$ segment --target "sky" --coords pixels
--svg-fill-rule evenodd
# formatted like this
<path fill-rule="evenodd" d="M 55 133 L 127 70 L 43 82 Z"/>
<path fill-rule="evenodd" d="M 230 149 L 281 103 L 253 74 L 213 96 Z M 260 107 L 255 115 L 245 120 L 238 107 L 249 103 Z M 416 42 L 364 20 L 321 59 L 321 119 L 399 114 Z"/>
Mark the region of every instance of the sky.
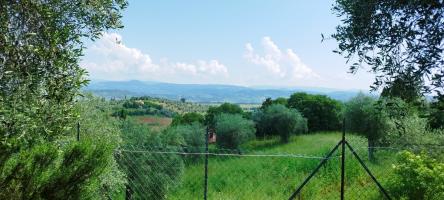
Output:
<path fill-rule="evenodd" d="M 241 0 L 208 1 L 202 0 L 170 0 L 160 1 L 130 0 L 128 8 L 124 10 L 122 20 L 125 27 L 119 30 L 111 30 L 104 32 L 101 38 L 93 42 L 88 42 L 81 64 L 89 73 L 89 78 L 93 80 L 135 80 L 201 84 L 224 84 L 248 86 L 292 87 L 323 87 L 327 88 L 368 90 L 373 80 L 373 75 L 364 69 L 355 74 L 348 73 L 348 65 L 343 57 L 332 52 L 338 47 L 336 41 L 327 37 L 335 32 L 335 27 L 340 24 L 340 19 L 330 10 L 334 2 L 329 0 Z M 328 38 L 321 43 L 321 34 Z"/>

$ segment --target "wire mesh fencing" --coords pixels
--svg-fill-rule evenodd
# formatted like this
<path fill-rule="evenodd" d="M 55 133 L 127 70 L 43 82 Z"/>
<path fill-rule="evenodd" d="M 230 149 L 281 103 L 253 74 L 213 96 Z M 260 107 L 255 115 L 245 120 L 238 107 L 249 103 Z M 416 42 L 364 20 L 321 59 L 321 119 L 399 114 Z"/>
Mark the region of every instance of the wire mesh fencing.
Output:
<path fill-rule="evenodd" d="M 331 149 L 325 148 L 318 155 L 311 155 L 292 153 L 251 151 L 232 149 L 224 149 L 210 148 L 207 153 L 205 148 L 173 147 L 152 148 L 140 147 L 133 147 L 117 151 L 116 156 L 122 170 L 126 172 L 127 180 L 126 191 L 122 195 L 122 199 L 256 199 L 288 199 L 321 162 L 325 162 L 295 197 L 294 199 L 340 199 L 341 191 L 341 150 L 339 147 L 329 158 L 325 157 Z M 345 153 L 344 174 L 344 192 L 345 199 L 385 199 L 381 191 L 356 158 L 351 150 L 347 148 Z M 364 146 L 356 146 L 353 150 L 372 173 L 384 188 L 392 172 L 392 165 L 395 161 L 396 154 L 402 150 L 380 147 L 371 149 L 375 160 L 368 159 L 369 148 Z M 205 172 L 205 160 L 208 156 L 207 174 Z"/>

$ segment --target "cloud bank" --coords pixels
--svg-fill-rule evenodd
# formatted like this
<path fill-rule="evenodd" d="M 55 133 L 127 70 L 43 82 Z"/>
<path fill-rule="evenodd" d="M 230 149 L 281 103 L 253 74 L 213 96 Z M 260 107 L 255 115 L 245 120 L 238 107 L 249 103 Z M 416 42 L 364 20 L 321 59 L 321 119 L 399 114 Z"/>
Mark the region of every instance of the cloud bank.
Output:
<path fill-rule="evenodd" d="M 92 78 L 98 79 L 117 80 L 127 80 L 132 79 L 147 80 L 174 81 L 179 80 L 192 82 L 194 80 L 207 79 L 211 80 L 215 77 L 221 78 L 228 77 L 229 73 L 227 67 L 219 61 L 215 59 L 209 60 L 197 60 L 191 63 L 179 61 L 175 62 L 171 62 L 166 59 L 162 59 L 158 62 L 154 62 L 149 55 L 136 48 L 132 48 L 125 45 L 122 40 L 122 36 L 116 33 L 103 33 L 102 37 L 86 50 L 86 58 L 81 62 L 81 66 L 87 70 Z"/>

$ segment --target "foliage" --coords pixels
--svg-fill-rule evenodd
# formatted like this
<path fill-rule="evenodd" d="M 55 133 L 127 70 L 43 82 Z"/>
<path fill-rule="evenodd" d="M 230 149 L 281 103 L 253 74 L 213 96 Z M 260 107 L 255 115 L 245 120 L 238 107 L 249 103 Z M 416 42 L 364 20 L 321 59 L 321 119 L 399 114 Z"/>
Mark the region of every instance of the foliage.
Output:
<path fill-rule="evenodd" d="M 0 6 L 0 142 L 0 170 L 3 174 L 0 183 L 7 190 L 2 190 L 3 199 L 29 199 L 34 197 L 52 199 L 78 199 L 93 193 L 83 191 L 85 187 L 92 187 L 89 182 L 96 180 L 106 166 L 112 153 L 104 143 L 88 143 L 84 141 L 75 144 L 67 138 L 74 121 L 79 117 L 75 109 L 75 101 L 80 92 L 80 88 L 88 81 L 84 80 L 86 73 L 78 64 L 79 59 L 82 54 L 83 45 L 86 40 L 98 38 L 104 30 L 121 27 L 120 18 L 120 13 L 127 5 L 125 0 L 60 1 L 38 1 L 25 0 L 2 2 Z M 44 179 L 50 179 L 47 185 Z"/>
<path fill-rule="evenodd" d="M 175 113 L 167 109 L 166 109 L 161 105 L 155 102 L 151 99 L 147 97 L 132 97 L 132 98 L 128 100 L 124 100 L 121 106 L 117 107 L 116 111 L 113 114 L 113 116 L 125 119 L 127 115 L 131 116 L 152 115 L 170 117 L 172 117 Z"/>
<path fill-rule="evenodd" d="M 151 131 L 148 126 L 128 120 L 124 120 L 121 125 L 121 129 L 123 142 L 122 149 L 128 151 L 121 151 L 117 154 L 117 158 L 119 165 L 126 174 L 127 182 L 126 197 L 132 199 L 164 199 L 169 190 L 175 187 L 183 171 L 183 160 L 177 155 L 147 154 L 130 152 L 133 150 L 142 149 L 145 151 L 158 151 L 171 146 L 180 146 L 184 144 L 183 138 L 173 134 L 161 134 Z M 144 194 L 147 196 L 138 196 L 141 190 L 156 191 Z M 138 166 L 145 166 L 142 168 L 138 168 Z M 133 169 L 141 169 L 138 171 Z"/>
<path fill-rule="evenodd" d="M 431 127 L 436 129 L 440 128 L 444 128 L 444 97 L 442 96 L 437 98 L 430 104 L 431 109 L 429 119 L 429 123 Z"/>
<path fill-rule="evenodd" d="M 1 185 L 0 196 L 1 199 L 81 199 L 100 198 L 100 196 L 95 196 L 97 191 L 89 191 L 90 187 L 94 190 L 99 187 L 94 185 L 99 183 L 103 171 L 107 168 L 110 163 L 110 158 L 108 155 L 112 155 L 112 149 L 103 143 L 94 143 L 88 139 L 78 143 L 73 143 L 62 148 L 58 147 L 52 143 L 44 143 L 37 145 L 26 151 L 22 151 L 18 154 L 14 154 L 4 165 L 3 169 L 0 174 L 0 181 Z"/>
<path fill-rule="evenodd" d="M 173 126 L 187 124 L 192 124 L 196 122 L 202 124 L 203 124 L 205 119 L 203 115 L 199 113 L 192 112 L 190 113 L 186 113 L 182 115 L 177 115 L 174 117 L 171 125 Z"/>
<path fill-rule="evenodd" d="M 441 163 L 423 153 L 416 155 L 410 152 L 406 151 L 399 155 L 398 164 L 394 165 L 395 175 L 390 181 L 390 191 L 394 198 L 399 199 L 422 199 L 426 200 L 433 199 L 444 199 L 444 163 Z"/>
<path fill-rule="evenodd" d="M 373 160 L 373 155 L 374 149 L 373 149 L 384 136 L 390 127 L 388 123 L 389 118 L 385 112 L 384 109 L 378 108 L 377 103 L 372 97 L 366 96 L 360 92 L 357 96 L 348 101 L 345 105 L 344 113 L 346 129 L 353 132 L 363 135 L 368 139 L 368 148 L 369 158 Z"/>
<path fill-rule="evenodd" d="M 281 142 L 287 143 L 289 140 L 291 134 L 300 133 L 305 133 L 307 130 L 307 122 L 297 110 L 288 108 L 283 105 L 279 104 L 272 104 L 263 111 L 256 111 L 254 119 L 256 123 L 257 132 L 257 136 L 261 136 L 277 134 L 281 137 Z"/>
<path fill-rule="evenodd" d="M 192 152 L 198 149 L 202 149 L 205 145 L 205 129 L 203 125 L 199 123 L 193 122 L 195 123 L 181 125 L 173 126 L 165 130 L 164 134 L 169 136 L 170 137 L 174 137 L 183 138 L 183 141 L 181 145 L 185 147 L 185 150 L 189 149 Z"/>
<path fill-rule="evenodd" d="M 288 102 L 289 101 L 285 98 L 282 97 L 278 98 L 274 100 L 273 100 L 270 98 L 266 98 L 266 99 L 262 104 L 260 108 L 263 109 L 264 109 L 273 104 L 280 104 L 286 106 L 287 106 Z"/>
<path fill-rule="evenodd" d="M 222 148 L 233 149 L 239 149 L 240 145 L 254 138 L 255 129 L 253 121 L 245 119 L 239 114 L 228 114 L 222 113 L 216 117 L 216 124 L 215 128 L 217 136 L 216 142 L 218 147 Z"/>
<path fill-rule="evenodd" d="M 105 101 L 105 99 L 95 97 L 89 94 L 85 94 L 83 98 L 78 98 L 78 102 L 76 105 L 75 110 L 80 114 L 81 118 L 79 118 L 79 138 L 81 141 L 86 140 L 90 140 L 107 146 L 107 148 L 116 149 L 121 143 L 119 121 L 110 116 L 112 106 L 111 106 L 109 101 Z M 114 157 L 113 153 L 102 155 L 107 156 L 110 162 L 101 175 L 100 174 L 98 185 L 94 192 L 98 193 L 104 200 L 112 196 L 121 193 L 126 183 L 124 173 L 119 170 L 117 163 Z M 78 130 L 72 129 L 71 134 L 76 135 Z"/>
<path fill-rule="evenodd" d="M 239 105 L 228 103 L 224 103 L 219 106 L 216 107 L 212 106 L 207 110 L 207 112 L 205 116 L 205 124 L 210 127 L 208 128 L 214 129 L 216 125 L 216 116 L 217 116 L 223 113 L 232 114 L 243 114 L 243 110 L 242 109 Z"/>
<path fill-rule="evenodd" d="M 401 132 L 394 123 L 393 120 L 389 120 L 390 126 L 391 127 L 384 138 L 384 142 L 389 144 L 391 146 L 409 150 L 414 153 L 427 152 L 429 156 L 440 159 L 444 159 L 444 153 L 442 148 L 440 148 L 444 146 L 444 131 L 440 129 L 430 129 L 428 125 L 427 119 L 422 118 L 415 114 L 413 114 L 403 118 L 399 122 L 398 120 L 398 125 L 402 127 L 404 131 Z"/>
<path fill-rule="evenodd" d="M 340 120 L 341 108 L 342 104 L 339 102 L 324 95 L 313 95 L 305 93 L 293 93 L 288 100 L 288 107 L 293 108 L 301 112 L 303 116 L 307 119 L 308 125 L 308 130 L 311 132 L 326 130 L 339 130 L 341 126 Z"/>
<path fill-rule="evenodd" d="M 350 67 L 351 72 L 355 73 L 363 65 L 371 66 L 371 71 L 377 74 L 373 87 L 375 89 L 381 86 L 402 89 L 398 92 L 410 91 L 414 93 L 403 93 L 415 95 L 415 88 L 420 87 L 423 93 L 435 88 L 439 93 L 444 88 L 443 53 L 444 48 L 442 44 L 444 38 L 442 34 L 444 28 L 443 19 L 444 1 L 405 1 L 401 0 L 385 1 L 350 0 L 337 0 L 332 10 L 342 19 L 342 24 L 336 28 L 336 33 L 331 36 L 338 41 L 339 49 L 335 51 L 354 63 Z M 358 60 L 352 60 L 355 56 Z"/>
<path fill-rule="evenodd" d="M 173 126 L 165 130 L 163 133 L 166 137 L 172 137 L 179 138 L 183 139 L 181 146 L 182 147 L 181 151 L 186 152 L 198 153 L 199 152 L 204 152 L 205 144 L 206 140 L 205 139 L 206 135 L 205 134 L 205 127 L 201 123 L 195 122 L 193 123 Z M 185 161 L 186 161 L 188 157 L 190 161 L 195 161 L 202 157 L 199 155 L 184 155 Z"/>
<path fill-rule="evenodd" d="M 413 77 L 402 75 L 401 77 L 397 77 L 391 84 L 387 86 L 382 90 L 381 95 L 383 97 L 390 98 L 399 98 L 408 103 L 417 106 L 421 106 L 422 101 L 421 86 L 422 83 L 416 80 L 416 83 Z"/>

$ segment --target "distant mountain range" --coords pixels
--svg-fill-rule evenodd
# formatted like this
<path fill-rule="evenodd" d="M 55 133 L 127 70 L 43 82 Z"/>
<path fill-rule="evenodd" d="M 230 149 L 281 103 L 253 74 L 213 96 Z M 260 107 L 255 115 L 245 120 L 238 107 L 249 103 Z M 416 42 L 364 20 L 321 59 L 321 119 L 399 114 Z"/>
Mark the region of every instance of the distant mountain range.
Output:
<path fill-rule="evenodd" d="M 122 99 L 126 97 L 137 96 L 148 96 L 164 98 L 174 100 L 178 100 L 184 97 L 187 101 L 203 103 L 229 102 L 234 103 L 260 103 L 267 98 L 287 97 L 296 92 L 305 92 L 313 94 L 323 94 L 338 100 L 345 101 L 356 95 L 360 90 L 342 90 L 326 88 L 306 87 L 285 88 L 269 87 L 264 86 L 258 87 L 249 87 L 230 85 L 200 84 L 178 84 L 158 82 L 132 80 L 130 81 L 92 81 L 84 90 L 106 98 L 111 98 Z"/>

